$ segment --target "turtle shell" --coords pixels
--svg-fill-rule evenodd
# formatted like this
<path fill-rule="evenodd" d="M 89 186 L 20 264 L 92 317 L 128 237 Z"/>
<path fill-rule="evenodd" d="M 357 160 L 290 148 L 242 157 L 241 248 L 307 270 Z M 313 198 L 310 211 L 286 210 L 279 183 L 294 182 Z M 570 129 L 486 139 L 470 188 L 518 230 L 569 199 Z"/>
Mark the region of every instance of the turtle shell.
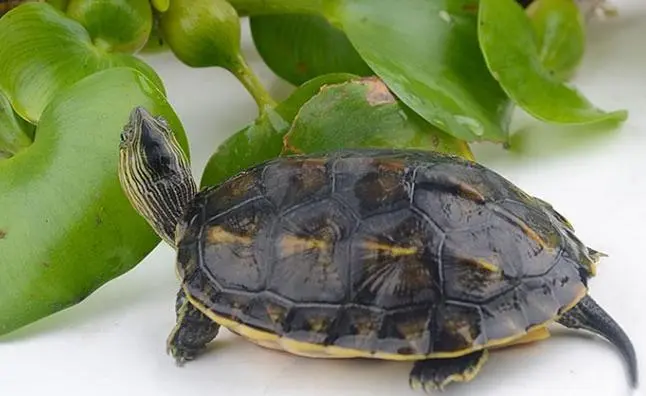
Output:
<path fill-rule="evenodd" d="M 346 150 L 327 154 L 285 157 L 261 164 L 198 194 L 184 216 L 178 248 L 178 272 L 190 300 L 214 320 L 259 343 L 289 350 L 293 353 L 407 359 L 455 356 L 482 348 L 508 343 L 555 319 L 564 310 L 573 306 L 586 292 L 586 280 L 592 275 L 597 256 L 574 236 L 572 226 L 544 201 L 530 196 L 494 172 L 478 164 L 452 156 L 427 152 L 395 150 Z"/>

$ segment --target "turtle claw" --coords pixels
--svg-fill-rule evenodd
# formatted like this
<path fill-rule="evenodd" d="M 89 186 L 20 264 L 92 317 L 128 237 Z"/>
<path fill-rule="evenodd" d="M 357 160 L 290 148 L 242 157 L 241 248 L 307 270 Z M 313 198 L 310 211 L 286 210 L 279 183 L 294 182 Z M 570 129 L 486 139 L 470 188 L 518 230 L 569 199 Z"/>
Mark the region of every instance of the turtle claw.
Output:
<path fill-rule="evenodd" d="M 433 359 L 416 362 L 410 374 L 409 383 L 411 388 L 415 390 L 421 388 L 427 393 L 443 392 L 446 386 L 453 382 L 468 382 L 474 378 L 487 357 L 487 351 L 478 351 L 470 354 L 454 358 Z"/>
<path fill-rule="evenodd" d="M 448 383 L 443 383 L 432 380 L 422 380 L 419 378 L 413 377 L 411 376 L 409 383 L 411 390 L 422 390 L 428 394 L 439 392 L 444 392 L 444 386 Z"/>
<path fill-rule="evenodd" d="M 169 346 L 167 349 L 167 353 L 174 358 L 176 366 L 183 367 L 185 363 L 191 361 L 195 359 L 198 353 L 199 352 L 179 348 L 174 346 Z"/>

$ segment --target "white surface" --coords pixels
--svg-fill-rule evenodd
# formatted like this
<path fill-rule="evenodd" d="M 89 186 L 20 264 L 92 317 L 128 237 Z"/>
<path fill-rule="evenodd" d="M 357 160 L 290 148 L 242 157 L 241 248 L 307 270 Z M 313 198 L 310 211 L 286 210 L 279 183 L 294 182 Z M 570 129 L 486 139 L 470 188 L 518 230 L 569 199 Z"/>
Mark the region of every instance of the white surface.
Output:
<path fill-rule="evenodd" d="M 339 361 L 307 359 L 261 349 L 223 330 L 206 355 L 180 369 L 165 353 L 166 336 L 174 324 L 174 297 L 178 285 L 174 275 L 172 250 L 160 244 L 135 270 L 108 284 L 79 305 L 16 332 L 0 341 L 0 395 L 175 395 L 416 395 L 408 387 L 409 363 L 366 361 Z M 593 23 L 587 55 L 575 83 L 595 103 L 604 108 L 628 108 L 631 117 L 619 130 L 562 132 L 519 116 L 514 128 L 524 130 L 534 139 L 532 149 L 517 155 L 489 145 L 477 148 L 477 158 L 529 192 L 549 201 L 573 222 L 580 237 L 589 245 L 611 255 L 602 262 L 598 277 L 591 282 L 591 294 L 607 309 L 633 339 L 641 364 L 641 378 L 646 382 L 646 231 L 646 53 L 643 49 L 646 32 L 646 5 L 640 0 L 616 1 L 622 16 L 609 21 Z M 494 352 L 478 378 L 468 385 L 451 386 L 444 395 L 552 395 L 629 395 L 624 366 L 614 349 L 599 339 L 559 332 L 549 340 L 523 348 Z M 190 137 L 195 175 L 199 175 L 215 146 L 255 117 L 255 104 L 234 79 L 221 69 L 195 70 L 182 66 L 167 54 L 147 58 L 165 80 L 171 100 L 181 118 Z M 279 99 L 291 90 L 264 67 L 254 51 L 245 25 L 244 46 L 253 66 Z M 646 386 L 634 393 L 646 396 Z M 560 150 L 567 140 L 568 150 Z"/>

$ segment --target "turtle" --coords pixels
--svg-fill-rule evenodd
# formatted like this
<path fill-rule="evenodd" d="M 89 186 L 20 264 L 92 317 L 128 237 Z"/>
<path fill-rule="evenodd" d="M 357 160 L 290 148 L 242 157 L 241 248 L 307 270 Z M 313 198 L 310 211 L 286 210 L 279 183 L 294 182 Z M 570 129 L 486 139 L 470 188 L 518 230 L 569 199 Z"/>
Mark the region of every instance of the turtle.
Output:
<path fill-rule="evenodd" d="M 179 366 L 200 356 L 222 327 L 260 346 L 312 358 L 365 358 L 410 362 L 409 386 L 431 392 L 444 389 L 449 383 L 471 381 L 484 365 L 490 350 L 542 340 L 550 335 L 548 326 L 555 324 L 596 334 L 616 346 L 628 368 L 630 385 L 638 384 L 636 352 L 626 332 L 589 296 L 588 282 L 604 254 L 586 246 L 575 236 L 572 224 L 544 200 L 532 196 L 480 163 L 449 154 L 402 148 L 344 148 L 316 153 L 281 155 L 248 167 L 218 184 L 197 189 L 188 161 L 165 118 L 137 105 L 121 132 L 118 174 L 122 188 L 134 208 L 166 243 L 174 248 L 180 288 L 175 298 L 176 324 L 168 336 L 167 350 Z"/>

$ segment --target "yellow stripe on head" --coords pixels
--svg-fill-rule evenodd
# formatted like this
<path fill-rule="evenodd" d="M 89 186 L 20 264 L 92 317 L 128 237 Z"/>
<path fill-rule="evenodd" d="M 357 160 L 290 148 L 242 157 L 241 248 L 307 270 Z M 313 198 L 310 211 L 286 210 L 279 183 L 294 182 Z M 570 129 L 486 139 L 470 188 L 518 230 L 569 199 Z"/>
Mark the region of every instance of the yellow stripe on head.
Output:
<path fill-rule="evenodd" d="M 191 175 L 189 163 L 169 126 L 163 118 L 155 117 L 142 107 L 136 107 L 131 113 L 129 120 L 122 133 L 120 147 L 119 176 L 123 190 L 133 206 L 141 216 L 145 218 L 158 235 L 171 245 L 175 246 L 175 228 L 189 202 L 196 195 L 197 187 Z"/>

